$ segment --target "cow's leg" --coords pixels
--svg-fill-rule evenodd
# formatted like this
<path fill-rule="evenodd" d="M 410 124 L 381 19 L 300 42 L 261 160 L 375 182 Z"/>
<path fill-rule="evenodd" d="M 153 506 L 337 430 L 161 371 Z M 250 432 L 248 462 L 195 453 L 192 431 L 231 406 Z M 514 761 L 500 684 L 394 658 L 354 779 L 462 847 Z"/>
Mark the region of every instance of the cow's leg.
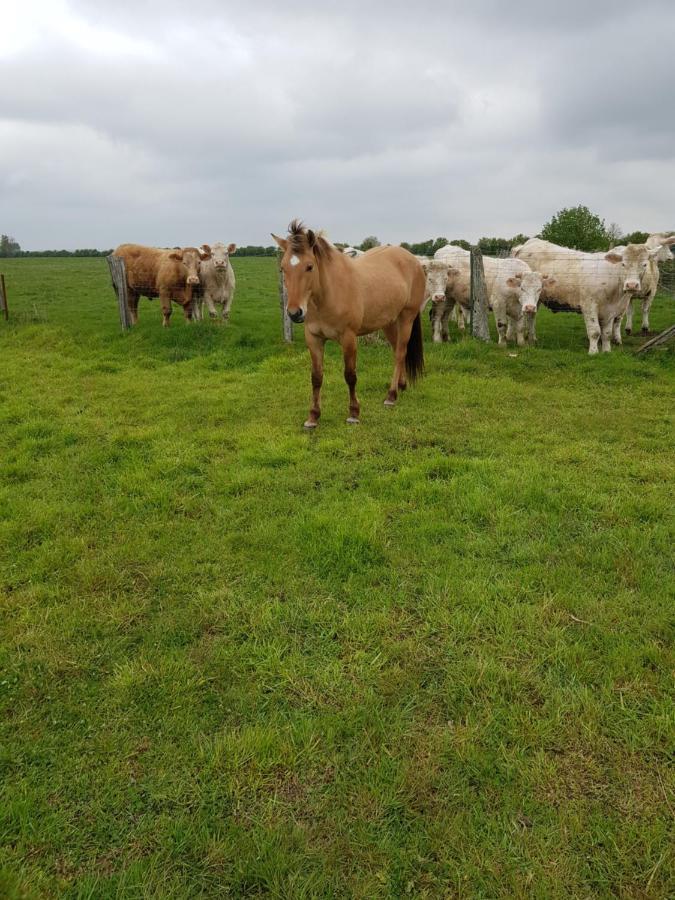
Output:
<path fill-rule="evenodd" d="M 163 326 L 167 328 L 170 324 L 170 320 L 172 312 L 171 299 L 170 294 L 165 291 L 160 291 L 160 300 L 163 316 Z"/>
<path fill-rule="evenodd" d="M 642 318 L 641 329 L 643 334 L 649 334 L 649 312 L 656 292 L 650 292 L 646 297 L 642 299 Z"/>
<path fill-rule="evenodd" d="M 442 340 L 442 319 L 444 310 L 443 307 L 448 304 L 446 300 L 439 303 L 432 302 L 430 309 L 430 319 L 432 331 L 432 341 L 439 344 Z M 393 348 L 395 348 L 398 331 L 396 323 L 388 328 L 394 330 L 390 332 L 394 337 L 390 337 L 389 333 L 386 328 L 384 330 Z"/>
<path fill-rule="evenodd" d="M 633 321 L 633 308 L 632 299 L 629 299 L 626 309 L 625 316 L 625 331 L 628 336 L 632 333 Z"/>
<path fill-rule="evenodd" d="M 136 292 L 128 288 L 127 291 L 127 303 L 132 325 L 138 324 L 138 314 L 139 294 Z"/>
<path fill-rule="evenodd" d="M 325 343 L 324 339 L 313 335 L 306 331 L 305 336 L 306 343 L 311 357 L 312 404 L 308 417 L 303 426 L 308 429 L 312 429 L 317 427 L 321 413 L 320 395 L 323 379 L 323 364 Z"/>
<path fill-rule="evenodd" d="M 528 336 L 528 341 L 530 345 L 536 345 L 537 341 L 536 328 L 536 314 L 526 314 L 526 320 Z"/>
<path fill-rule="evenodd" d="M 209 312 L 209 316 L 212 320 L 218 318 L 218 313 L 214 304 L 213 299 L 208 291 L 204 293 L 203 302 L 205 302 Z"/>
<path fill-rule="evenodd" d="M 232 291 L 226 298 L 223 305 L 222 314 L 223 322 L 228 323 L 229 321 L 230 313 L 233 297 Z"/>
<path fill-rule="evenodd" d="M 586 327 L 589 344 L 589 354 L 593 355 L 598 353 L 598 343 L 601 333 L 597 310 L 594 305 L 583 311 L 583 315 Z"/>
<path fill-rule="evenodd" d="M 357 374 L 356 374 L 357 338 L 353 332 L 346 332 L 343 336 L 341 342 L 343 352 L 344 366 L 344 377 L 349 390 L 349 416 L 346 420 L 348 424 L 359 424 L 360 406 L 356 392 Z"/>
<path fill-rule="evenodd" d="M 525 339 L 525 317 L 523 313 L 516 319 L 509 317 L 509 324 L 513 326 L 516 334 L 516 342 L 519 347 L 524 347 L 526 342 Z"/>
<path fill-rule="evenodd" d="M 612 332 L 612 342 L 616 345 L 622 345 L 621 329 L 622 315 L 618 315 L 613 319 Z"/>
<path fill-rule="evenodd" d="M 508 340 L 513 339 L 513 326 L 510 318 L 507 318 L 505 304 L 498 299 L 493 305 L 493 312 L 498 334 L 498 345 L 505 346 Z"/>
<path fill-rule="evenodd" d="M 601 340 L 601 344 L 602 352 L 610 352 L 611 350 L 614 318 L 611 314 L 606 314 L 606 317 L 600 322 Z"/>
<path fill-rule="evenodd" d="M 447 301 L 444 302 L 441 317 L 441 338 L 442 342 L 449 342 L 449 328 L 450 306 Z"/>

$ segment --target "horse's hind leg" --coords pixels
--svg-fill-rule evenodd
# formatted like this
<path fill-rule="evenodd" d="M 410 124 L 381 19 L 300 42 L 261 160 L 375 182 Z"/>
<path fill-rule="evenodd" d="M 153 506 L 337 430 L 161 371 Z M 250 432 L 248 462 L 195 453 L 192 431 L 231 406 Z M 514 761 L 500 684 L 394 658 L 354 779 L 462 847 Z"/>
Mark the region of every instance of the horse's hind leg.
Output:
<path fill-rule="evenodd" d="M 394 348 L 394 370 L 387 397 L 383 403 L 387 406 L 393 406 L 397 399 L 399 389 L 406 384 L 406 375 L 405 362 L 407 345 L 410 338 L 415 315 L 404 311 L 397 320 L 397 339 Z"/>
<path fill-rule="evenodd" d="M 347 424 L 359 424 L 360 406 L 356 393 L 356 388 L 357 378 L 356 371 L 357 339 L 355 334 L 350 332 L 343 335 L 341 343 L 343 351 L 344 365 L 344 377 L 349 389 L 350 400 L 349 403 L 349 416 L 347 420 Z"/>
<path fill-rule="evenodd" d="M 391 345 L 395 356 L 398 337 L 398 326 L 397 322 L 394 322 L 382 329 Z M 407 378 L 404 366 L 399 378 L 398 385 L 398 390 L 401 391 L 406 390 L 407 386 Z"/>

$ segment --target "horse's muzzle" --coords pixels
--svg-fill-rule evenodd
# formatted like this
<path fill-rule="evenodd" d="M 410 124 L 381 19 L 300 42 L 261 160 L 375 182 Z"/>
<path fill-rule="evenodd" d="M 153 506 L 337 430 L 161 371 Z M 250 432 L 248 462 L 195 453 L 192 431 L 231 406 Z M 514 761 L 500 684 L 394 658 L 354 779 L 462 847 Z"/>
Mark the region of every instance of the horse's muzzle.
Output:
<path fill-rule="evenodd" d="M 297 324 L 300 324 L 304 322 L 305 316 L 303 309 L 299 309 L 289 314 L 292 321 Z"/>

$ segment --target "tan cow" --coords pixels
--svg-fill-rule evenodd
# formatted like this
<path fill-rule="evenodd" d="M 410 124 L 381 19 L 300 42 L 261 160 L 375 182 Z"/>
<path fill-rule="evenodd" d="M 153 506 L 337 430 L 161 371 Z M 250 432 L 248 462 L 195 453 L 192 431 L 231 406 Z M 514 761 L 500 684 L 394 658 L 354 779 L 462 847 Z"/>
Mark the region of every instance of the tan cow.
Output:
<path fill-rule="evenodd" d="M 176 302 L 182 307 L 186 320 L 192 320 L 193 290 L 199 283 L 199 267 L 202 259 L 207 259 L 211 255 L 192 247 L 170 250 L 159 249 L 135 244 L 122 244 L 114 251 L 114 255 L 121 257 L 125 262 L 129 311 L 132 324 L 138 323 L 138 303 L 141 296 L 160 299 L 165 327 L 169 325 L 172 310 L 171 303 Z"/>

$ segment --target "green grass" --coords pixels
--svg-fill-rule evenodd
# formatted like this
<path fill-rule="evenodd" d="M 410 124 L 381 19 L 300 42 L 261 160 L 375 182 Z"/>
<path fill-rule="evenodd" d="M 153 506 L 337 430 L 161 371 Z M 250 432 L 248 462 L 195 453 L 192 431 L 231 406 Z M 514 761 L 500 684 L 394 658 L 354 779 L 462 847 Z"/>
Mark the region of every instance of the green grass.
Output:
<path fill-rule="evenodd" d="M 581 316 L 541 314 L 538 349 L 506 352 L 468 340 L 427 348 L 427 376 L 390 411 L 381 406 L 392 363 L 386 346 L 363 346 L 358 360 L 362 426 L 346 427 L 347 394 L 337 349 L 328 351 L 322 423 L 315 435 L 301 432 L 310 396 L 308 358 L 299 335 L 292 348 L 281 344 L 274 261 L 234 258 L 239 286 L 230 327 L 184 324 L 176 310 L 170 330 L 162 330 L 159 304 L 142 300 L 138 329 L 122 334 L 104 260 L 21 260 L 4 262 L 12 319 L 0 326 L 0 896 L 9 898 L 362 897 L 673 897 L 673 596 L 673 352 L 634 357 L 639 338 L 613 354 L 588 358 Z M 651 314 L 656 330 L 673 321 L 673 302 L 661 298 Z"/>

